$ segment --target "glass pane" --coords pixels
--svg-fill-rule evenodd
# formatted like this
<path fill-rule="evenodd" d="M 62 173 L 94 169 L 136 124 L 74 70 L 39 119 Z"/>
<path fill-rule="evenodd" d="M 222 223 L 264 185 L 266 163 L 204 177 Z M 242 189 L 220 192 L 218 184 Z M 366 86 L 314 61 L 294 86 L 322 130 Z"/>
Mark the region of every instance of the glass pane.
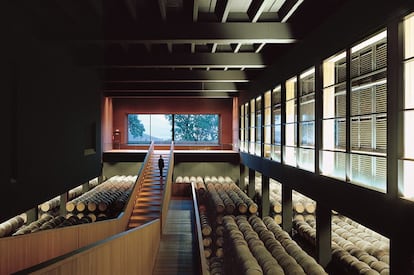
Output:
<path fill-rule="evenodd" d="M 404 76 L 405 88 L 404 107 L 405 109 L 412 108 L 414 108 L 414 60 L 405 63 L 404 70 Z"/>
<path fill-rule="evenodd" d="M 278 162 L 282 161 L 281 160 L 281 146 L 273 145 L 272 146 L 272 159 Z"/>
<path fill-rule="evenodd" d="M 299 155 L 298 166 L 303 169 L 306 170 L 313 172 L 314 172 L 314 149 L 309 149 L 299 148 Z"/>
<path fill-rule="evenodd" d="M 280 104 L 281 102 L 281 88 L 282 87 L 278 86 L 273 90 L 272 95 L 272 104 Z"/>
<path fill-rule="evenodd" d="M 264 157 L 270 159 L 271 157 L 271 145 L 269 144 L 264 144 Z"/>
<path fill-rule="evenodd" d="M 324 61 L 323 66 L 323 87 L 326 87 L 331 86 L 338 82 L 345 81 L 346 73 L 346 52 L 342 52 Z"/>
<path fill-rule="evenodd" d="M 404 113 L 404 157 L 406 158 L 410 158 L 414 159 L 414 141 L 413 143 L 414 137 L 414 129 L 413 125 L 414 117 L 414 111 L 407 111 L 405 112 Z"/>
<path fill-rule="evenodd" d="M 414 57 L 414 17 L 412 13 L 404 22 L 404 58 L 407 59 L 411 57 Z"/>
<path fill-rule="evenodd" d="M 290 100 L 296 97 L 296 77 L 294 77 L 287 81 L 286 82 L 286 100 Z"/>
<path fill-rule="evenodd" d="M 255 148 L 255 155 L 261 156 L 261 143 L 256 143 Z"/>
<path fill-rule="evenodd" d="M 310 121 L 315 119 L 315 112 L 314 105 L 315 103 L 314 98 L 314 94 L 309 94 L 311 95 L 304 96 L 300 98 L 300 121 Z"/>
<path fill-rule="evenodd" d="M 151 142 L 151 138 L 150 129 L 151 128 L 150 115 L 129 114 L 128 117 L 128 143 L 133 144 L 146 144 Z"/>
<path fill-rule="evenodd" d="M 288 165 L 295 166 L 296 166 L 296 149 L 295 147 L 291 147 L 285 146 L 284 149 L 284 163 Z"/>
<path fill-rule="evenodd" d="M 346 179 L 346 154 L 342 152 L 321 151 L 321 173 L 328 176 L 344 180 Z"/>
<path fill-rule="evenodd" d="M 270 108 L 266 108 L 265 111 L 265 116 L 264 121 L 265 123 L 263 124 L 267 125 L 271 125 L 271 108 L 269 107 Z"/>
<path fill-rule="evenodd" d="M 382 191 L 386 191 L 386 159 L 383 157 L 378 157 L 366 155 L 351 154 L 351 174 L 350 176 L 351 182 L 374 188 L 374 189 Z"/>
<path fill-rule="evenodd" d="M 264 135 L 265 133 L 264 139 L 264 143 L 270 144 L 271 142 L 271 126 L 266 126 L 264 129 Z"/>
<path fill-rule="evenodd" d="M 274 140 L 271 142 L 274 144 L 280 145 L 281 143 L 281 125 L 279 124 L 280 125 L 275 125 L 273 126 L 274 134 Z"/>
<path fill-rule="evenodd" d="M 312 121 L 313 122 L 308 122 L 300 123 L 299 127 L 300 135 L 300 146 L 306 146 L 313 147 L 314 145 L 314 122 Z"/>
<path fill-rule="evenodd" d="M 190 143 L 217 144 L 219 141 L 219 115 L 211 114 L 204 114 L 200 115 L 196 114 L 178 114 L 174 116 L 174 138 L 175 142 L 180 143 Z"/>
<path fill-rule="evenodd" d="M 345 150 L 346 144 L 346 123 L 345 119 L 330 119 L 323 121 L 323 149 L 334 150 Z"/>
<path fill-rule="evenodd" d="M 296 124 L 292 124 L 294 123 L 290 124 L 286 124 L 285 127 L 285 139 L 286 145 L 291 146 L 295 146 L 296 144 Z"/>
<path fill-rule="evenodd" d="M 286 102 L 286 123 L 291 123 L 296 122 L 296 100 L 291 100 Z"/>
<path fill-rule="evenodd" d="M 274 124 L 281 124 L 281 107 L 279 104 L 278 106 L 274 106 L 273 109 Z"/>
<path fill-rule="evenodd" d="M 334 87 L 330 87 L 323 90 L 323 118 L 331 118 L 335 117 L 335 91 Z"/>
<path fill-rule="evenodd" d="M 269 90 L 267 93 L 266 91 L 264 98 L 265 96 L 265 108 L 268 107 L 272 106 L 271 105 L 271 93 Z"/>
<path fill-rule="evenodd" d="M 414 200 L 414 180 L 413 182 L 414 174 L 414 161 L 403 160 L 402 165 L 402 171 L 403 175 L 402 176 L 403 180 L 402 187 L 400 191 L 402 196 L 409 199 Z"/>

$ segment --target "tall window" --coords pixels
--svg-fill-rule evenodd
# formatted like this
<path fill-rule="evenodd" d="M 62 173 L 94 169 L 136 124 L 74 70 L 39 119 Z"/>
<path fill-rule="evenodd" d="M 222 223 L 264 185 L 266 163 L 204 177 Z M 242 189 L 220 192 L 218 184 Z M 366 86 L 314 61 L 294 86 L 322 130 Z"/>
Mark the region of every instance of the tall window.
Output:
<path fill-rule="evenodd" d="M 321 157 L 321 173 L 330 176 L 345 180 L 346 178 L 346 156 L 345 152 L 346 148 L 346 70 L 347 66 L 346 59 L 346 52 L 342 52 L 328 59 L 323 62 L 323 114 L 322 129 L 323 135 Z"/>
<path fill-rule="evenodd" d="M 272 159 L 279 162 L 281 161 L 281 126 L 282 122 L 281 115 L 281 87 L 279 84 L 272 92 L 272 111 L 273 123 L 272 127 L 273 127 L 272 133 L 273 131 L 272 140 Z"/>
<path fill-rule="evenodd" d="M 245 103 L 244 106 L 244 151 L 247 152 L 248 152 L 249 148 L 249 103 Z"/>
<path fill-rule="evenodd" d="M 297 79 L 296 76 L 286 81 L 286 97 L 285 108 L 286 112 L 285 125 L 285 136 L 284 159 L 284 163 L 289 165 L 296 166 L 296 157 L 297 133 L 296 129 L 297 124 L 296 101 Z"/>
<path fill-rule="evenodd" d="M 240 107 L 240 124 L 239 139 L 240 137 L 239 145 L 240 151 L 244 151 L 244 147 L 245 129 L 244 130 L 245 122 L 244 123 L 245 115 L 245 107 L 246 106 L 242 105 Z"/>
<path fill-rule="evenodd" d="M 387 100 L 387 43 L 386 45 L 387 32 L 384 31 L 358 44 L 351 49 L 351 94 L 350 92 L 351 106 L 350 120 L 351 134 L 350 138 L 351 152 L 350 165 L 351 169 L 349 177 L 352 182 L 368 186 L 384 191 L 386 190 L 386 148 L 387 142 L 386 138 Z"/>
<path fill-rule="evenodd" d="M 261 156 L 261 152 L 262 134 L 262 97 L 260 96 L 256 98 L 256 105 L 255 109 L 256 113 L 255 120 L 255 154 L 259 156 Z"/>
<path fill-rule="evenodd" d="M 255 130 L 255 124 L 256 120 L 255 113 L 255 99 L 251 99 L 253 100 L 250 100 L 250 129 L 249 148 L 249 153 L 254 154 L 255 152 Z"/>
<path fill-rule="evenodd" d="M 413 146 L 414 134 L 413 124 L 414 118 L 414 12 L 404 20 L 404 61 L 403 59 L 404 67 L 404 103 L 403 107 L 404 125 L 404 145 L 402 165 L 403 166 L 402 173 L 403 171 L 402 178 L 401 195 L 414 201 L 414 144 Z"/>
<path fill-rule="evenodd" d="M 315 130 L 315 69 L 313 68 L 306 71 L 300 75 L 299 96 L 299 143 L 299 153 L 298 166 L 303 169 L 314 171 L 314 162 Z"/>
<path fill-rule="evenodd" d="M 271 156 L 271 113 L 272 109 L 271 102 L 271 91 L 269 91 L 264 94 L 264 157 L 266 158 L 270 158 Z"/>

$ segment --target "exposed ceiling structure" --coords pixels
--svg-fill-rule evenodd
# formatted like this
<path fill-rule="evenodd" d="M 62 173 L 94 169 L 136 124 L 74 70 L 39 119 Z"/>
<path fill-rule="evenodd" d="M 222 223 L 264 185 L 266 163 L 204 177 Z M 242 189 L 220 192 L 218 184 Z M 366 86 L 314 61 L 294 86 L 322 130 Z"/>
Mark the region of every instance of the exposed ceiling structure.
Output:
<path fill-rule="evenodd" d="M 28 12 L 39 19 L 40 36 L 46 39 L 70 42 L 77 61 L 83 66 L 94 66 L 102 72 L 104 96 L 173 96 L 232 97 L 248 90 L 252 80 L 287 50 L 295 45 L 345 0 L 141 0 L 42 0 L 42 5 L 28 0 Z"/>

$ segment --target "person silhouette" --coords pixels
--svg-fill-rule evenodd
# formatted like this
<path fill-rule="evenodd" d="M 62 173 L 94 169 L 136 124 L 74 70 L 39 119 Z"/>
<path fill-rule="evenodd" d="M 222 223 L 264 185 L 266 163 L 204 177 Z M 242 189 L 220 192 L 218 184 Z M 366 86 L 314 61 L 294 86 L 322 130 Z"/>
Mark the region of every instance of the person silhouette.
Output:
<path fill-rule="evenodd" d="M 160 172 L 160 177 L 163 177 L 164 159 L 163 160 L 162 155 L 160 155 L 160 158 L 158 160 L 158 165 Z"/>

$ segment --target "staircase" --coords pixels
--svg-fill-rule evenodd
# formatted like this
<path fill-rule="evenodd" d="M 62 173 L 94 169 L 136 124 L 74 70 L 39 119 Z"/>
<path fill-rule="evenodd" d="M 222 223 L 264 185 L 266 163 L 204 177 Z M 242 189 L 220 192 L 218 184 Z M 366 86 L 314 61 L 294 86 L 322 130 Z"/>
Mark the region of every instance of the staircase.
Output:
<path fill-rule="evenodd" d="M 132 214 L 129 221 L 127 229 L 131 229 L 146 223 L 155 219 L 160 218 L 163 196 L 164 184 L 169 165 L 170 151 L 154 151 L 150 158 L 149 164 L 143 172 L 144 174 L 144 181 L 138 194 Z M 161 154 L 164 160 L 163 178 L 160 176 L 160 172 L 158 168 L 158 160 Z"/>

